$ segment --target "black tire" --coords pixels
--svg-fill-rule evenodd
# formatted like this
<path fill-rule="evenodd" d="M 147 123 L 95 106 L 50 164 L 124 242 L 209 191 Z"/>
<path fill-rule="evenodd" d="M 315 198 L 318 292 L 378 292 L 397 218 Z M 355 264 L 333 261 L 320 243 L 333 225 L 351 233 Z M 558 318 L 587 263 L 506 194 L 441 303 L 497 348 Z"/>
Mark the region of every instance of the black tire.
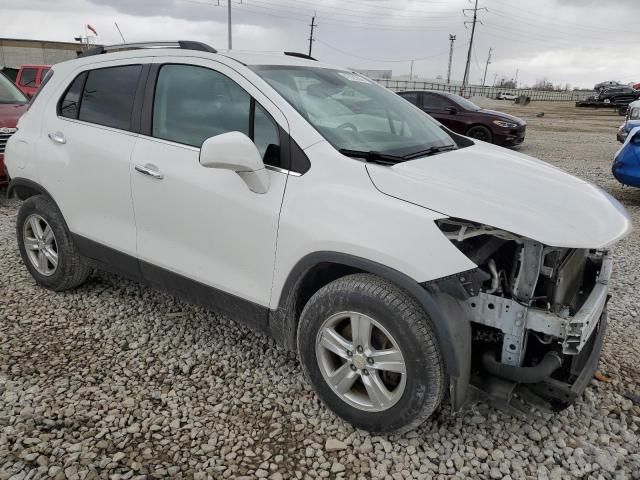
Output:
<path fill-rule="evenodd" d="M 371 274 L 354 274 L 339 279 L 322 288 L 312 296 L 302 312 L 297 337 L 297 347 L 305 375 L 322 401 L 336 414 L 358 428 L 374 432 L 403 432 L 415 428 L 431 416 L 441 403 L 446 389 L 447 381 L 442 357 L 431 319 L 413 298 L 393 283 Z M 316 354 L 316 339 L 325 320 L 343 311 L 353 311 L 373 318 L 392 335 L 405 360 L 406 370 L 406 381 L 402 394 L 395 404 L 383 411 L 366 411 L 353 406 L 339 396 L 324 379 Z"/>
<path fill-rule="evenodd" d="M 487 142 L 491 144 L 493 140 L 493 136 L 490 130 L 486 127 L 482 125 L 474 125 L 466 132 L 466 136 L 479 140 Z"/>
<path fill-rule="evenodd" d="M 38 284 L 48 289 L 56 291 L 62 291 L 75 288 L 85 282 L 92 270 L 82 258 L 73 242 L 65 221 L 61 213 L 53 202 L 43 195 L 31 196 L 23 202 L 19 210 L 16 225 L 18 245 L 23 262 L 29 272 Z M 42 275 L 35 267 L 27 254 L 24 238 L 24 229 L 25 223 L 34 214 L 40 216 L 53 230 L 57 252 L 58 263 L 53 273 L 49 275 Z"/>

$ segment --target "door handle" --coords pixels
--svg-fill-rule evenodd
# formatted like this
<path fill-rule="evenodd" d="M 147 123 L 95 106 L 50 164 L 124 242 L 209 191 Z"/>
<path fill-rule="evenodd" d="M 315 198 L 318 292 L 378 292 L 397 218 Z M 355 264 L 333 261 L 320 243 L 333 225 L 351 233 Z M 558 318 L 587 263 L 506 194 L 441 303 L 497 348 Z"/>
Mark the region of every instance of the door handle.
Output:
<path fill-rule="evenodd" d="M 48 134 L 49 139 L 55 143 L 60 144 L 65 144 L 66 140 L 63 134 L 64 133 L 58 132 L 53 133 L 53 132 Z"/>
<path fill-rule="evenodd" d="M 158 169 L 155 165 L 151 164 L 146 164 L 144 165 L 135 165 L 135 170 L 140 173 L 151 177 L 160 180 L 164 178 L 164 176 Z"/>

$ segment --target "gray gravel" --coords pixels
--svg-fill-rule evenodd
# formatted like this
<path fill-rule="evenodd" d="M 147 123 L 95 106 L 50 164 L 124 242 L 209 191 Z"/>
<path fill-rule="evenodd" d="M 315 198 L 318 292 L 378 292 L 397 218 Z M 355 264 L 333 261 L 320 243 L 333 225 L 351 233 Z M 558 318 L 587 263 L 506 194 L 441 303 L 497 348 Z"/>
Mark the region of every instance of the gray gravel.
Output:
<path fill-rule="evenodd" d="M 0 200 L 0 479 L 257 478 L 383 478 L 387 479 L 434 478 L 640 479 L 640 408 L 624 397 L 627 392 L 640 393 L 640 342 L 638 284 L 640 273 L 640 231 L 635 232 L 617 247 L 609 332 L 600 369 L 611 382 L 593 381 L 581 401 L 559 414 L 540 413 L 522 418 L 508 415 L 479 402 L 453 418 L 448 406 L 417 430 L 401 436 L 379 437 L 351 428 L 323 407 L 305 383 L 294 355 L 281 351 L 273 341 L 231 321 L 108 274 L 97 274 L 78 291 L 56 294 L 37 288 L 20 261 L 14 231 L 18 202 Z M 610 160 L 617 146 L 614 132 L 621 119 L 600 114 L 576 116 L 551 104 L 532 104 L 525 109 L 500 103 L 503 110 L 510 110 L 530 120 L 527 140 L 519 150 L 547 160 L 600 185 L 624 202 L 637 224 L 640 219 L 640 190 L 623 189 L 610 178 Z"/>

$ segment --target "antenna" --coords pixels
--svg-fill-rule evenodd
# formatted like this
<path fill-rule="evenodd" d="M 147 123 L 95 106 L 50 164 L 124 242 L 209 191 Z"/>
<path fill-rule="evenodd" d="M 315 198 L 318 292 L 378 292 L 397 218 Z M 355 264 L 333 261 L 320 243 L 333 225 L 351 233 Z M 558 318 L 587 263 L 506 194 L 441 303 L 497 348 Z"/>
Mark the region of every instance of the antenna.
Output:
<path fill-rule="evenodd" d="M 114 22 L 115 27 L 117 30 L 124 44 L 125 43 L 126 43 L 125 37 L 123 35 L 117 23 L 118 22 Z"/>
<path fill-rule="evenodd" d="M 309 48 L 309 57 L 311 57 L 312 53 L 312 44 L 314 41 L 313 36 L 314 32 L 314 28 L 318 26 L 315 22 L 315 11 L 311 21 L 310 27 Z"/>

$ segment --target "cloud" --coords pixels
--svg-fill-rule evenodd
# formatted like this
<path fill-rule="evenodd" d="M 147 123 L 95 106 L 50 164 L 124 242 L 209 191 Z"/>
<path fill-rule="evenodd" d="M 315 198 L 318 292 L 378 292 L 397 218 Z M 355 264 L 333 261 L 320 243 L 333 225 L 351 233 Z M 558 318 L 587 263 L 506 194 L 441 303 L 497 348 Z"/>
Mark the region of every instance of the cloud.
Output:
<path fill-rule="evenodd" d="M 414 58 L 414 74 L 428 78 L 446 74 L 450 33 L 457 35 L 452 72 L 453 79 L 462 78 L 470 32 L 464 25 L 462 9 L 470 6 L 467 0 L 442 0 L 429 2 L 400 0 L 256 0 L 233 0 L 233 46 L 238 49 L 268 51 L 307 51 L 310 17 L 315 13 L 317 26 L 313 53 L 319 60 L 345 66 L 393 70 L 394 74 L 407 74 Z M 537 78 L 547 77 L 554 83 L 589 86 L 606 79 L 618 79 L 626 82 L 640 80 L 640 74 L 629 60 L 636 44 L 636 15 L 629 15 L 630 8 L 640 7 L 640 0 L 521 0 L 516 4 L 508 0 L 479 0 L 488 10 L 479 13 L 483 23 L 477 26 L 471 62 L 471 80 L 476 83 L 482 77 L 488 50 L 493 47 L 492 61 L 486 78 L 493 79 L 494 75 L 513 77 L 517 68 L 521 82 L 532 84 Z M 217 48 L 227 48 L 226 0 L 201 0 L 22 0 L 18 2 L 0 0 L 4 19 L 2 36 L 70 41 L 83 31 L 84 24 L 89 23 L 99 31 L 98 41 L 107 44 L 121 41 L 113 24 L 116 20 L 128 41 L 163 39 L 192 39 L 206 42 Z"/>

